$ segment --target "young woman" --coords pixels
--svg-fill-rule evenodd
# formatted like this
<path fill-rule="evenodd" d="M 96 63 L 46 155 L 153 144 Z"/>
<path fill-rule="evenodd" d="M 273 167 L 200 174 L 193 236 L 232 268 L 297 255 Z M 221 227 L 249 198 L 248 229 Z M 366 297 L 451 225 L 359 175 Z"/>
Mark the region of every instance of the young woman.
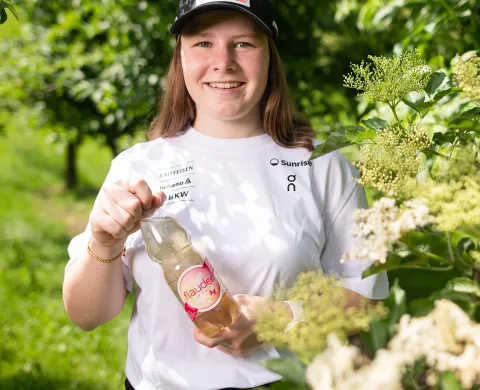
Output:
<path fill-rule="evenodd" d="M 290 287 L 300 272 L 319 269 L 340 276 L 347 293 L 349 305 L 356 305 L 362 297 L 381 300 L 388 295 L 388 284 L 385 274 L 361 279 L 361 272 L 368 264 L 357 262 L 339 263 L 340 256 L 354 244 L 351 234 L 353 209 L 366 206 L 364 191 L 352 178 L 359 173 L 337 152 L 308 162 L 314 143 L 314 134 L 308 123 L 295 115 L 289 101 L 286 82 L 276 45 L 277 32 L 272 3 L 268 0 L 182 0 L 178 16 L 171 29 L 177 40 L 159 113 L 151 124 L 150 141 L 133 146 L 114 159 L 109 173 L 95 203 L 85 232 L 73 239 L 69 247 L 70 261 L 66 268 L 64 287 L 65 307 L 72 320 L 83 329 L 91 330 L 115 317 L 122 310 L 127 294 L 137 285 L 135 303 L 129 330 L 126 375 L 128 389 L 207 390 L 229 388 L 250 388 L 280 380 L 280 376 L 265 369 L 259 361 L 280 356 L 274 348 L 259 343 L 252 331 L 255 308 L 263 304 L 278 282 Z M 161 268 L 147 256 L 139 228 L 139 220 L 161 206 L 191 232 L 193 246 L 207 257 L 241 307 L 243 316 L 211 339 L 197 330 L 165 282 Z M 293 319 L 300 315 L 301 306 L 285 301 L 285 309 Z"/>

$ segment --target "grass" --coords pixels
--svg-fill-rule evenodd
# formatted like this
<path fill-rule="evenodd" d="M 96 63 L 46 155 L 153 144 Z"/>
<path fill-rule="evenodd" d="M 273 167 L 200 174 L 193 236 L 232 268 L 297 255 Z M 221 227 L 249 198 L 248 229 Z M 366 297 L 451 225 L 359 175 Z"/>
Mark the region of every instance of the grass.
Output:
<path fill-rule="evenodd" d="M 79 153 L 79 174 L 82 192 L 63 192 L 63 154 L 58 145 L 47 143 L 47 134 L 38 130 L 32 131 L 18 118 L 7 123 L 5 134 L 0 137 L 0 290 L 0 389 L 7 390 L 36 389 L 119 389 L 123 388 L 127 333 L 132 302 L 131 297 L 122 313 L 116 319 L 92 332 L 83 332 L 70 321 L 63 307 L 61 291 L 64 269 L 67 259 L 67 246 L 71 237 L 84 229 L 94 199 L 85 188 L 97 189 L 106 175 L 111 157 L 108 150 L 91 141 L 84 144 Z"/>

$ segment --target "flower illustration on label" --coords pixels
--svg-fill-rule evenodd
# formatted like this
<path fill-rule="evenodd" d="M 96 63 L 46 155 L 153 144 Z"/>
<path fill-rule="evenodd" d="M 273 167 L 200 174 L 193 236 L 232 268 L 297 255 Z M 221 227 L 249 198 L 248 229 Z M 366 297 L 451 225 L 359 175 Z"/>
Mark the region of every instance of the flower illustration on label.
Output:
<path fill-rule="evenodd" d="M 180 277 L 178 283 L 178 291 L 185 305 L 185 309 L 193 321 L 196 318 L 197 312 L 204 312 L 210 310 L 218 304 L 222 295 L 221 287 L 213 272 L 213 270 L 205 258 L 204 264 L 191 267 L 184 271 Z"/>

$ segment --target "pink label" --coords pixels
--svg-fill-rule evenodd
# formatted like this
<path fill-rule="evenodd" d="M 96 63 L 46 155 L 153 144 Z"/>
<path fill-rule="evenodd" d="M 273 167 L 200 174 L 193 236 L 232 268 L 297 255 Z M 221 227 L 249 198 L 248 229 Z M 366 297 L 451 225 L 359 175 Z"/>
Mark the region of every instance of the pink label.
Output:
<path fill-rule="evenodd" d="M 179 294 L 183 301 L 185 310 L 192 320 L 195 320 L 198 312 L 204 312 L 212 309 L 219 303 L 222 293 L 220 284 L 214 275 L 213 269 L 206 258 L 203 264 L 191 267 L 185 270 L 180 277 L 178 283 L 178 288 Z"/>

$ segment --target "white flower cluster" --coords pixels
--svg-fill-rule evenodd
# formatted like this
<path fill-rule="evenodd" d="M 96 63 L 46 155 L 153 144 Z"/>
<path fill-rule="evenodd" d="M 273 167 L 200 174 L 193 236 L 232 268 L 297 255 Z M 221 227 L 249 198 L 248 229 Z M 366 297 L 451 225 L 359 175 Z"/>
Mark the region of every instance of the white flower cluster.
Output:
<path fill-rule="evenodd" d="M 388 390 L 402 390 L 401 381 L 403 372 L 392 357 L 386 350 L 379 350 L 374 361 L 369 364 L 368 359 L 362 356 L 359 348 L 354 346 L 345 345 L 332 333 L 328 339 L 328 346 L 322 354 L 318 355 L 306 371 L 306 379 L 312 390 L 342 390 L 346 389 L 365 390 L 377 389 Z"/>
<path fill-rule="evenodd" d="M 342 344 L 334 335 L 329 337 L 327 349 L 317 357 L 307 369 L 306 374 L 307 381 L 313 390 L 373 389 L 398 390 L 403 388 L 401 380 L 407 366 L 412 366 L 415 361 L 424 358 L 430 369 L 427 378 L 429 385 L 434 385 L 438 378 L 438 373 L 448 371 L 455 373 L 463 388 L 469 389 L 476 384 L 480 384 L 480 324 L 475 323 L 453 302 L 446 300 L 435 301 L 435 308 L 427 317 L 415 318 L 405 315 L 401 318 L 397 333 L 389 344 L 388 349 L 379 350 L 374 360 L 370 362 L 362 356 L 359 348 Z"/>
<path fill-rule="evenodd" d="M 433 217 L 429 214 L 429 210 L 423 199 L 412 199 L 404 203 L 403 208 L 397 207 L 394 199 L 385 197 L 376 201 L 370 209 L 359 209 L 355 210 L 353 216 L 355 224 L 353 235 L 360 238 L 359 244 L 343 255 L 341 262 L 352 259 L 361 260 L 373 260 L 380 263 L 385 263 L 388 252 L 392 249 L 392 245 L 402 237 L 407 232 L 434 222 Z"/>

